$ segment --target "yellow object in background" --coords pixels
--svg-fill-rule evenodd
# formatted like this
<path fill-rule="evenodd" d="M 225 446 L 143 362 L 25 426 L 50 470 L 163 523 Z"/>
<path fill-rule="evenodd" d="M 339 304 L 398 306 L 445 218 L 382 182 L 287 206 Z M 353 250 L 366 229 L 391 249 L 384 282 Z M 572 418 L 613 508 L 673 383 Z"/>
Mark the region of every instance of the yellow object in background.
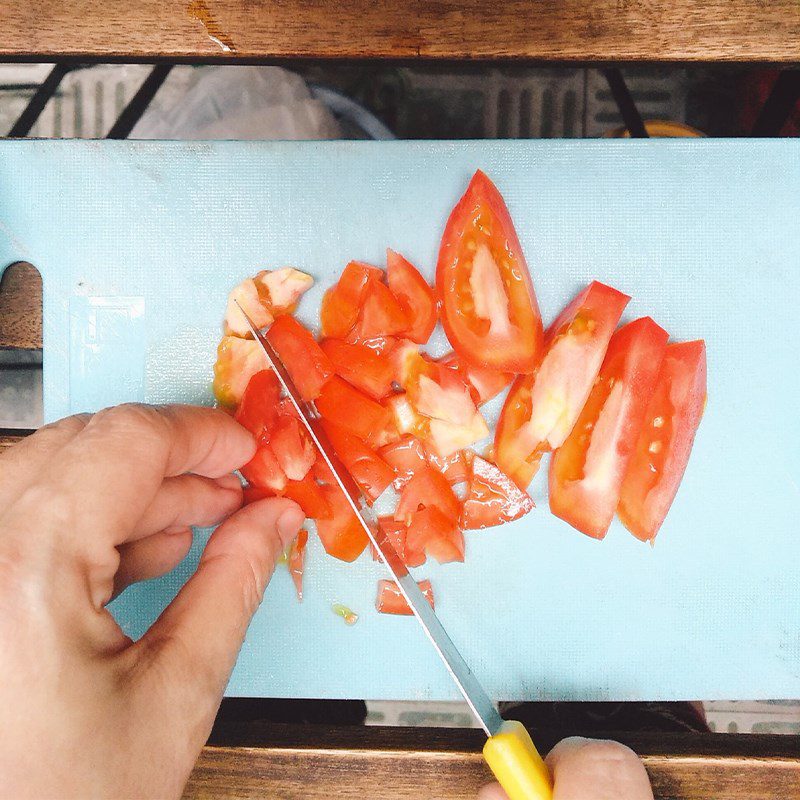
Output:
<path fill-rule="evenodd" d="M 684 138 L 703 137 L 706 135 L 700 131 L 682 123 L 662 120 L 646 120 L 644 123 L 645 129 L 650 137 L 657 138 Z M 604 134 L 604 138 L 630 138 L 630 134 L 627 128 L 623 127 L 609 131 Z"/>

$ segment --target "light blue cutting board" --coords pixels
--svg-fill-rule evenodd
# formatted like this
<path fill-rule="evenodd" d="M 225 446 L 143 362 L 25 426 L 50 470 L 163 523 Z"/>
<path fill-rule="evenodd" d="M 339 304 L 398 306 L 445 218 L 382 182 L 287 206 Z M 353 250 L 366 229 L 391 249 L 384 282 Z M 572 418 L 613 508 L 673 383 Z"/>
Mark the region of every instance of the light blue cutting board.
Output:
<path fill-rule="evenodd" d="M 607 282 L 634 296 L 625 318 L 650 314 L 677 339 L 703 337 L 708 345 L 709 401 L 685 480 L 653 550 L 615 524 L 604 543 L 588 539 L 549 514 L 541 479 L 533 487 L 539 509 L 517 523 L 468 535 L 466 565 L 426 566 L 418 572 L 434 581 L 438 611 L 456 643 L 494 697 L 506 699 L 800 698 L 800 141 L 714 141 L 446 143 L 147 143 L 3 141 L 0 145 L 0 268 L 20 258 L 39 266 L 44 278 L 45 414 L 48 420 L 122 401 L 210 403 L 211 371 L 227 290 L 258 269 L 291 264 L 316 276 L 319 284 L 302 305 L 302 317 L 315 319 L 320 295 L 351 257 L 381 263 L 386 246 L 400 250 L 431 276 L 443 223 L 477 166 L 489 173 L 506 198 L 523 244 L 546 322 L 591 278 Z M 231 695 L 336 698 L 456 698 L 456 692 L 413 619 L 380 617 L 373 609 L 375 583 L 383 571 L 366 554 L 352 566 L 332 560 L 311 542 L 304 603 L 296 604 L 287 572 L 279 569 L 249 634 L 228 690 Z M 172 575 L 130 589 L 113 609 L 125 630 L 138 637 L 192 571 L 205 536 L 200 536 L 190 556 Z M 329 608 L 337 600 L 361 614 L 350 629 Z"/>

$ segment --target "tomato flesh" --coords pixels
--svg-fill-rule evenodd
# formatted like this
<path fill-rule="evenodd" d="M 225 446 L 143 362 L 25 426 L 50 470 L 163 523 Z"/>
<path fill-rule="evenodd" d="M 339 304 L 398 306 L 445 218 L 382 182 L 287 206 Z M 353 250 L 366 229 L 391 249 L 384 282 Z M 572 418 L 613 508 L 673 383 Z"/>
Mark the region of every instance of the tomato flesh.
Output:
<path fill-rule="evenodd" d="M 353 344 L 333 339 L 324 339 L 320 346 L 331 362 L 336 373 L 352 385 L 369 395 L 374 399 L 379 400 L 391 393 L 394 374 L 394 366 L 389 355 L 378 351 L 365 344 Z"/>
<path fill-rule="evenodd" d="M 623 326 L 612 336 L 602 367 L 588 399 L 571 433 L 552 457 L 549 478 L 550 510 L 556 515 L 587 535 L 600 539 L 606 535 L 618 504 L 622 482 L 644 419 L 646 409 L 654 388 L 660 365 L 667 347 L 668 333 L 649 318 L 642 318 Z"/>
<path fill-rule="evenodd" d="M 437 265 L 436 280 L 437 295 L 441 306 L 441 320 L 449 341 L 461 358 L 470 363 L 504 372 L 528 373 L 533 370 L 542 345 L 542 323 L 527 265 L 511 218 L 501 194 L 484 173 L 478 170 L 473 177 L 465 193 L 450 215 L 442 238 Z"/>
<path fill-rule="evenodd" d="M 407 540 L 408 527 L 402 522 L 398 522 L 390 516 L 381 516 L 378 520 L 381 529 L 400 558 L 407 567 L 418 567 L 425 563 L 426 557 L 424 551 L 409 548 Z M 370 545 L 374 561 L 381 561 L 380 557 L 374 546 Z"/>
<path fill-rule="evenodd" d="M 406 547 L 413 552 L 424 552 L 428 557 L 432 557 L 441 564 L 449 563 L 454 561 L 463 562 L 465 550 L 463 534 L 456 522 L 449 518 L 437 506 L 427 506 L 412 514 L 406 535 Z"/>
<path fill-rule="evenodd" d="M 229 293 L 223 327 L 225 335 L 246 338 L 252 335 L 250 328 L 244 316 L 243 311 L 248 315 L 256 327 L 260 329 L 268 326 L 273 322 L 274 318 L 268 299 L 260 293 L 256 281 L 252 278 L 248 278 L 239 284 Z"/>
<path fill-rule="evenodd" d="M 266 294 L 272 313 L 276 316 L 293 312 L 301 296 L 313 286 L 314 280 L 310 275 L 290 267 L 287 267 L 272 271 L 262 271 L 255 276 L 254 280 L 262 295 Z M 256 327 L 264 327 L 270 323 L 265 323 Z"/>
<path fill-rule="evenodd" d="M 702 417 L 706 399 L 706 361 L 705 342 L 699 341 L 671 344 L 667 346 L 653 393 L 648 404 L 640 432 L 622 484 L 618 513 L 623 525 L 640 540 L 651 541 L 655 538 L 674 499 L 686 468 L 698 426 Z"/>
<path fill-rule="evenodd" d="M 390 249 L 387 252 L 387 268 L 386 273 L 388 286 L 398 301 L 403 310 L 407 323 L 407 338 L 419 344 L 426 344 L 437 322 L 437 305 L 435 293 L 416 268 L 401 255 Z"/>
<path fill-rule="evenodd" d="M 278 418 L 269 434 L 269 443 L 284 473 L 289 480 L 298 481 L 302 480 L 310 470 L 316 458 L 316 450 L 304 427 L 297 417 L 284 415 Z"/>
<path fill-rule="evenodd" d="M 235 413 L 236 421 L 259 438 L 271 429 L 277 417 L 281 390 L 279 381 L 273 370 L 262 370 L 254 375 L 250 380 Z"/>
<path fill-rule="evenodd" d="M 433 448 L 426 448 L 426 458 L 429 465 L 441 472 L 451 485 L 466 481 L 469 477 L 471 460 L 474 454 L 471 450 L 459 450 L 446 457 L 441 457 Z"/>
<path fill-rule="evenodd" d="M 317 520 L 324 519 L 331 519 L 333 515 L 332 509 L 321 488 L 314 479 L 313 473 L 309 473 L 300 481 L 288 480 L 282 492 L 283 495 L 297 503 L 308 518 Z"/>
<path fill-rule="evenodd" d="M 427 464 L 427 455 L 422 443 L 413 435 L 405 434 L 396 441 L 380 449 L 379 454 L 384 461 L 394 470 L 393 487 L 399 493 L 405 484 L 413 477 L 414 473 Z"/>
<path fill-rule="evenodd" d="M 428 427 L 427 420 L 414 409 L 405 393 L 399 393 L 390 396 L 383 401 L 385 407 L 390 414 L 395 428 L 401 435 L 408 434 L 423 437 L 427 435 Z"/>
<path fill-rule="evenodd" d="M 332 519 L 317 519 L 317 532 L 325 550 L 330 555 L 341 560 L 348 562 L 354 561 L 365 549 L 369 541 L 366 533 L 353 511 L 339 486 L 322 485 L 322 491 L 332 511 Z"/>
<path fill-rule="evenodd" d="M 258 342 L 252 339 L 244 339 L 233 336 L 224 336 L 217 349 L 217 359 L 214 366 L 213 392 L 218 402 L 223 406 L 230 408 L 234 407 L 240 402 L 253 375 L 260 371 L 268 369 L 269 365 L 265 355 Z"/>
<path fill-rule="evenodd" d="M 409 321 L 403 308 L 400 303 L 388 287 L 378 280 L 371 280 L 367 286 L 364 295 L 363 304 L 356 323 L 347 338 L 351 341 L 360 341 L 377 337 L 394 337 L 405 333 L 409 325 Z"/>
<path fill-rule="evenodd" d="M 498 371 L 470 364 L 459 359 L 456 353 L 452 352 L 439 359 L 440 363 L 457 372 L 470 389 L 474 401 L 477 406 L 487 402 L 496 396 L 511 383 L 514 378 L 513 374 Z"/>
<path fill-rule="evenodd" d="M 325 385 L 316 401 L 316 407 L 322 417 L 345 428 L 359 438 L 369 443 L 375 443 L 379 436 L 384 433 L 389 424 L 390 415 L 387 409 L 339 377 L 334 375 Z"/>
<path fill-rule="evenodd" d="M 439 472 L 429 467 L 424 467 L 414 474 L 404 487 L 397 507 L 394 516 L 397 521 L 404 521 L 407 525 L 411 524 L 413 516 L 421 507 L 436 507 L 450 520 L 455 521 L 459 518 L 460 506 L 458 500 L 446 478 Z"/>
<path fill-rule="evenodd" d="M 303 597 L 303 576 L 304 572 L 306 548 L 308 537 L 308 533 L 305 529 L 301 529 L 297 536 L 288 549 L 287 558 L 287 567 L 294 583 L 298 601 L 302 601 Z"/>
<path fill-rule="evenodd" d="M 378 584 L 376 603 L 376 610 L 381 613 L 397 615 L 411 615 L 413 614 L 395 581 L 381 580 Z M 434 595 L 429 579 L 416 583 L 433 609 L 435 606 Z"/>
<path fill-rule="evenodd" d="M 533 374 L 519 376 L 512 386 L 501 413 L 495 436 L 495 456 L 498 467 L 525 489 L 538 469 L 542 454 L 561 446 L 572 429 L 588 397 L 598 373 L 611 337 L 622 313 L 630 298 L 614 289 L 594 281 L 571 302 L 548 330 L 543 358 Z"/>
<path fill-rule="evenodd" d="M 534 508 L 533 500 L 495 465 L 476 455 L 472 460 L 466 495 L 462 504 L 460 526 L 465 529 L 479 529 L 499 525 L 522 517 Z"/>
<path fill-rule="evenodd" d="M 346 266 L 337 284 L 325 293 L 321 307 L 321 320 L 322 336 L 342 339 L 347 336 L 355 325 L 367 286 L 373 280 L 380 280 L 382 273 L 378 268 L 362 262 L 351 261 Z"/>
<path fill-rule="evenodd" d="M 340 426 L 325 420 L 323 422 L 324 429 L 339 458 L 361 490 L 371 502 L 376 500 L 392 482 L 395 476 L 392 467 L 388 464 L 371 448 L 363 441 Z"/>
<path fill-rule="evenodd" d="M 265 491 L 270 494 L 280 494 L 286 486 L 287 478 L 281 467 L 280 463 L 268 441 L 261 439 L 255 454 L 249 463 L 241 468 L 241 472 L 249 484 Z"/>

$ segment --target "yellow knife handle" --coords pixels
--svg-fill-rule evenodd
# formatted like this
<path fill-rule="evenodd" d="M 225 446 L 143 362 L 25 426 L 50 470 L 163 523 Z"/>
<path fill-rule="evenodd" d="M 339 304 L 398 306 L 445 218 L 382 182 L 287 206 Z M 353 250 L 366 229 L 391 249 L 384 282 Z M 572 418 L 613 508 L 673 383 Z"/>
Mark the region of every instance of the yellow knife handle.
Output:
<path fill-rule="evenodd" d="M 511 800 L 552 800 L 553 793 L 551 776 L 548 769 L 524 726 L 519 721 L 504 721 L 500 731 L 488 739 L 483 749 L 484 759 Z"/>

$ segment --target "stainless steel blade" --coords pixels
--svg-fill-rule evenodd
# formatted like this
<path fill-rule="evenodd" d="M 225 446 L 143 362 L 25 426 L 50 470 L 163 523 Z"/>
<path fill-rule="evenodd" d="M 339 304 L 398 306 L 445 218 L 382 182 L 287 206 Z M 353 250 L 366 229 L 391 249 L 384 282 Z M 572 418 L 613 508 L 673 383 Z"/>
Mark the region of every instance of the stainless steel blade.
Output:
<path fill-rule="evenodd" d="M 379 525 L 376 515 L 338 457 L 323 428 L 316 408 L 302 399 L 282 361 L 267 339 L 236 301 L 253 335 L 260 345 L 287 395 L 296 409 L 311 438 L 332 473 L 353 511 L 399 587 L 409 606 L 444 663 L 479 723 L 489 737 L 493 735 L 501 728 L 502 720 L 495 706 L 455 646 L 414 579 Z"/>

